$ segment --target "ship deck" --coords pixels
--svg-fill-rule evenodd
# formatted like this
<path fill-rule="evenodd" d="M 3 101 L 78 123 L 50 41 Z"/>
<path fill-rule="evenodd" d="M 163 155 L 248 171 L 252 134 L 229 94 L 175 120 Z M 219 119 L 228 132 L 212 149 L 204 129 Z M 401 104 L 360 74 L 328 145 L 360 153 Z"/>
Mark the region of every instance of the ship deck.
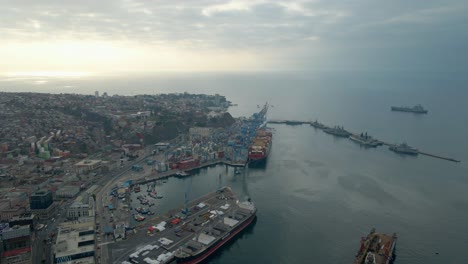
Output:
<path fill-rule="evenodd" d="M 376 264 L 387 264 L 391 263 L 393 256 L 394 247 L 396 242 L 396 235 L 390 235 L 372 232 L 361 242 L 361 248 L 356 257 L 354 264 L 364 264 L 368 252 L 372 252 L 374 255 Z"/>
<path fill-rule="evenodd" d="M 229 188 L 225 188 L 222 192 L 216 192 L 210 193 L 189 203 L 189 213 L 185 214 L 182 213 L 183 207 L 177 208 L 166 213 L 161 217 L 151 222 L 145 223 L 137 229 L 135 234 L 129 235 L 127 239 L 110 245 L 110 249 L 112 263 L 125 263 L 123 264 L 136 263 L 160 264 L 173 262 L 173 253 L 188 241 L 197 242 L 193 239 L 197 237 L 200 242 L 208 241 L 217 235 L 212 233 L 208 236 L 205 234 L 209 225 L 212 227 L 219 224 L 220 219 L 228 218 L 236 215 L 243 210 L 237 205 L 237 199 L 233 193 Z M 176 216 L 180 216 L 180 223 L 172 225 L 170 223 Z M 165 222 L 164 230 L 158 231 L 158 223 Z M 147 229 L 155 225 L 155 231 L 151 232 Z M 217 217 L 213 217 L 213 211 L 217 211 Z"/>

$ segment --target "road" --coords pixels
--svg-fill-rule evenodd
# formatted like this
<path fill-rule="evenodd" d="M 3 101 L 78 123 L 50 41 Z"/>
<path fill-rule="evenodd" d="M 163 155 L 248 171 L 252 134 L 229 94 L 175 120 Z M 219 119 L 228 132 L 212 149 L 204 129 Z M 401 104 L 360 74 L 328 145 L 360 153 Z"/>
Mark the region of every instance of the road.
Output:
<path fill-rule="evenodd" d="M 110 263 L 109 260 L 108 243 L 113 242 L 113 236 L 103 234 L 103 226 L 111 224 L 110 219 L 112 215 L 104 206 L 110 203 L 110 199 L 109 194 L 112 188 L 116 183 L 128 180 L 132 178 L 132 174 L 124 175 L 131 170 L 132 166 L 144 162 L 145 159 L 152 156 L 152 146 L 149 147 L 145 148 L 143 157 L 139 158 L 128 163 L 122 167 L 114 169 L 99 181 L 99 185 L 103 185 L 96 194 L 96 223 L 100 223 L 100 227 L 99 234 L 97 234 L 97 245 L 96 249 L 98 263 Z M 156 158 L 163 158 L 162 154 L 155 157 Z"/>

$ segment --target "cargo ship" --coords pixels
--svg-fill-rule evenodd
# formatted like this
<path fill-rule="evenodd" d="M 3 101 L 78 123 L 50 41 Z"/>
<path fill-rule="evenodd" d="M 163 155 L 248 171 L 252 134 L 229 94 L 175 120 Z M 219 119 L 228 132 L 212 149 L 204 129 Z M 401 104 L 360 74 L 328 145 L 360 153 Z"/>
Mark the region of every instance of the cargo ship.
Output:
<path fill-rule="evenodd" d="M 395 152 L 404 154 L 413 155 L 417 155 L 419 154 L 419 150 L 413 147 L 411 147 L 405 143 L 403 143 L 399 145 L 393 145 L 389 147 L 390 150 Z"/>
<path fill-rule="evenodd" d="M 206 260 L 211 255 L 252 223 L 256 217 L 256 208 L 250 199 L 244 202 L 238 202 L 238 200 L 234 206 L 227 203 L 219 209 L 231 211 L 225 214 L 221 211 L 209 211 L 210 216 L 202 215 L 198 216 L 194 222 L 196 226 L 199 222 L 198 228 L 200 232 L 174 252 L 174 256 L 177 263 L 192 264 L 200 263 Z"/>
<path fill-rule="evenodd" d="M 258 129 L 256 135 L 256 136 L 253 140 L 249 148 L 248 155 L 248 159 L 249 165 L 260 165 L 265 164 L 267 158 L 269 154 L 271 148 L 272 138 L 272 133 L 265 129 Z"/>
<path fill-rule="evenodd" d="M 395 233 L 392 235 L 381 234 L 376 232 L 373 228 L 370 233 L 365 237 L 361 238 L 360 248 L 353 263 L 354 264 L 389 264 L 394 262 L 395 256 L 395 249 L 397 236 Z"/>
<path fill-rule="evenodd" d="M 400 107 L 392 106 L 391 109 L 392 111 L 409 112 L 415 113 L 426 114 L 429 112 L 425 109 L 419 104 L 413 107 Z"/>

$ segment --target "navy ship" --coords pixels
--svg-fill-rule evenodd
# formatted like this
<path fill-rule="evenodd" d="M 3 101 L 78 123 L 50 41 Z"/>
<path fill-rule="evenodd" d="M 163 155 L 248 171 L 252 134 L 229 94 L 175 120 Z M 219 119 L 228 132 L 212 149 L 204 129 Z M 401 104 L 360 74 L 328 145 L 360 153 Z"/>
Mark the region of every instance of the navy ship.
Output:
<path fill-rule="evenodd" d="M 419 150 L 415 148 L 411 147 L 405 143 L 403 143 L 399 145 L 393 145 L 389 147 L 390 150 L 399 153 L 413 155 L 417 155 L 419 154 Z"/>
<path fill-rule="evenodd" d="M 413 107 L 398 107 L 392 106 L 391 109 L 393 111 L 409 112 L 416 113 L 426 114 L 429 112 L 419 104 Z"/>
<path fill-rule="evenodd" d="M 389 264 L 394 262 L 395 256 L 395 249 L 397 236 L 395 233 L 392 235 L 381 234 L 376 232 L 373 228 L 370 233 L 365 237 L 361 238 L 360 248 L 356 256 L 355 260 L 353 264 Z"/>
<path fill-rule="evenodd" d="M 366 133 L 362 133 L 359 135 L 351 135 L 350 138 L 351 140 L 356 142 L 366 147 L 376 147 L 383 144 L 382 142 L 378 140 L 373 138 L 373 137 L 368 135 L 367 132 Z"/>
<path fill-rule="evenodd" d="M 351 133 L 347 131 L 342 127 L 336 126 L 332 128 L 327 128 L 323 130 L 326 133 L 331 134 L 335 136 L 342 137 L 348 137 L 352 134 Z"/>
<path fill-rule="evenodd" d="M 323 124 L 321 123 L 316 120 L 316 121 L 310 123 L 310 125 L 314 127 L 314 128 L 323 129 L 328 128 Z"/>

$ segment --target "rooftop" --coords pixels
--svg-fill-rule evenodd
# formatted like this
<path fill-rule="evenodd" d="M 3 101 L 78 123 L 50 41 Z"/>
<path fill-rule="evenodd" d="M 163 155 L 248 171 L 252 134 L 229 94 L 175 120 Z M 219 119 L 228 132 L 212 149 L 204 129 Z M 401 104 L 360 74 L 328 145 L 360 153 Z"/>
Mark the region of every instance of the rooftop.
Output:
<path fill-rule="evenodd" d="M 55 250 L 55 254 L 56 258 L 66 257 L 72 255 L 88 252 L 93 252 L 94 250 L 95 231 L 94 228 L 94 217 L 87 217 L 85 218 L 81 218 L 77 221 L 67 222 L 60 224 L 57 239 Z M 90 260 L 86 260 L 89 258 L 81 258 L 80 261 L 82 263 L 94 263 L 94 260 L 91 256 Z"/>

